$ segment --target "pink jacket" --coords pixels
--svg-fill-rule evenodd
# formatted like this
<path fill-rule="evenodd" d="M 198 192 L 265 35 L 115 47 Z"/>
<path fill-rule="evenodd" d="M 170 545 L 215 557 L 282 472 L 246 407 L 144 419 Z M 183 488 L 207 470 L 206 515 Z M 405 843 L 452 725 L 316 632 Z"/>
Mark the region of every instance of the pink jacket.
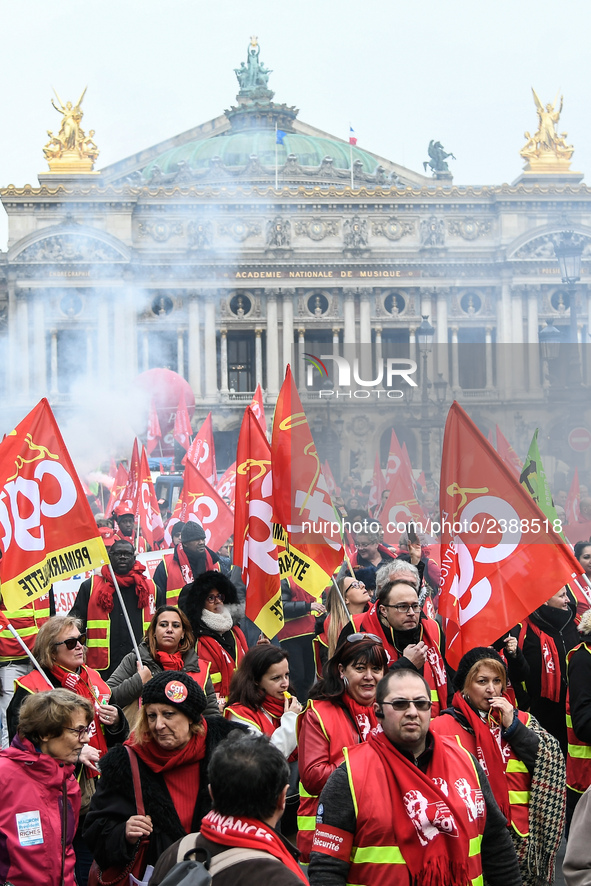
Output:
<path fill-rule="evenodd" d="M 7 881 L 16 886 L 29 886 L 42 880 L 45 886 L 61 886 L 62 834 L 62 789 L 65 782 L 67 802 L 66 853 L 64 875 L 64 886 L 76 886 L 74 872 L 75 856 L 72 844 L 78 823 L 80 807 L 80 789 L 73 774 L 74 766 L 62 764 L 49 755 L 40 753 L 30 741 L 17 735 L 9 748 L 0 752 L 0 883 Z"/>

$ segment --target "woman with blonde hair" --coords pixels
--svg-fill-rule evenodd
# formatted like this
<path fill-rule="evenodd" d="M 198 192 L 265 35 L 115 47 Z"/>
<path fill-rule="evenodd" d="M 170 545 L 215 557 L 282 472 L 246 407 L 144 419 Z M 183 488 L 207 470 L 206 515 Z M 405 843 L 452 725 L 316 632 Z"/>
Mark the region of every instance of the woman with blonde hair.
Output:
<path fill-rule="evenodd" d="M 327 598 L 327 615 L 321 620 L 317 619 L 317 633 L 313 641 L 316 672 L 318 679 L 322 676 L 323 668 L 327 660 L 333 656 L 338 645 L 339 637 L 344 626 L 352 622 L 357 630 L 361 617 L 369 608 L 371 601 L 370 594 L 364 583 L 354 576 L 344 575 L 329 587 Z"/>

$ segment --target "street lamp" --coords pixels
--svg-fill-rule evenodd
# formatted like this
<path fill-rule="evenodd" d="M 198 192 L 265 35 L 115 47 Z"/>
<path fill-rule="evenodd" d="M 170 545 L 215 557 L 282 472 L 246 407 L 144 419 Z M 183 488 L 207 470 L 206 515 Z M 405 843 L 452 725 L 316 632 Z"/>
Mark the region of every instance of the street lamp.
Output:
<path fill-rule="evenodd" d="M 564 231 L 554 243 L 555 254 L 559 264 L 562 282 L 568 287 L 570 315 L 570 343 L 578 344 L 578 339 L 576 301 L 576 284 L 580 279 L 583 244 L 581 238 L 576 236 L 573 231 Z"/>
<path fill-rule="evenodd" d="M 560 344 L 563 339 L 561 332 L 549 321 L 546 321 L 545 327 L 540 331 L 538 336 L 541 347 L 542 360 L 549 361 L 556 359 L 559 355 Z"/>

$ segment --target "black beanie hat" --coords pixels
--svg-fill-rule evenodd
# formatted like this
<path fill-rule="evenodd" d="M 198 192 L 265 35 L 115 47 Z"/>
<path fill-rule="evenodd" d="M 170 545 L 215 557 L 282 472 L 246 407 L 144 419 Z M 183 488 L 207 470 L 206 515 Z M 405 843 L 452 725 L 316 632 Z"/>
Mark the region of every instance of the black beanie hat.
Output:
<path fill-rule="evenodd" d="M 181 542 L 183 543 L 195 540 L 204 539 L 206 538 L 206 533 L 200 524 L 193 520 L 186 523 L 181 532 Z"/>
<path fill-rule="evenodd" d="M 142 704 L 165 704 L 179 710 L 187 716 L 191 722 L 198 723 L 207 703 L 205 694 L 196 681 L 186 673 L 178 671 L 165 671 L 151 678 L 145 685 L 142 692 Z"/>
<path fill-rule="evenodd" d="M 454 687 L 457 691 L 461 692 L 464 688 L 466 678 L 471 668 L 478 662 L 485 659 L 491 659 L 500 662 L 507 674 L 507 669 L 504 661 L 495 649 L 491 647 L 474 647 L 465 654 L 460 660 L 456 674 L 454 678 Z"/>

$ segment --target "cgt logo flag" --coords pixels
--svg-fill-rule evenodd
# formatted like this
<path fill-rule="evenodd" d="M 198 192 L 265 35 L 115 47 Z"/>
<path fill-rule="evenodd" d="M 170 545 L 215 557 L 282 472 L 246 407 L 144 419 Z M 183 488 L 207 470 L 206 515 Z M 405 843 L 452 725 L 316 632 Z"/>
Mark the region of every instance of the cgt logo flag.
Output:
<path fill-rule="evenodd" d="M 215 487 L 217 492 L 223 499 L 227 499 L 231 509 L 234 511 L 236 494 L 236 461 L 228 467 Z"/>
<path fill-rule="evenodd" d="M 217 481 L 217 473 L 213 432 L 211 412 L 210 412 L 196 435 L 183 461 L 183 465 L 187 461 L 191 462 L 210 484 L 214 485 Z"/>
<path fill-rule="evenodd" d="M 231 537 L 233 529 L 234 516 L 232 511 L 223 500 L 218 493 L 208 482 L 191 462 L 187 461 L 185 466 L 183 488 L 168 527 L 169 530 L 178 520 L 185 522 L 195 520 L 200 523 L 206 534 L 206 545 L 215 552 Z"/>
<path fill-rule="evenodd" d="M 274 492 L 274 521 L 285 528 L 291 545 L 320 567 L 324 574 L 322 587 L 306 572 L 293 577 L 304 589 L 316 597 L 320 595 L 343 560 L 344 553 L 340 533 L 340 525 L 337 519 L 312 436 L 289 366 L 277 402 L 274 417 L 271 449 L 274 476 L 282 478 Z"/>
<path fill-rule="evenodd" d="M 283 613 L 280 588 L 280 575 L 277 551 L 273 537 L 273 486 L 270 447 L 255 411 L 249 406 L 245 411 L 238 442 L 236 469 L 236 498 L 234 540 L 234 563 L 242 569 L 242 577 L 246 587 L 246 614 L 268 638 L 273 638 L 283 626 Z"/>
<path fill-rule="evenodd" d="M 44 398 L 0 444 L 0 577 L 2 597 L 7 610 L 16 610 L 47 593 L 53 582 L 108 563 L 108 556 L 80 482 L 48 402 Z"/>
<path fill-rule="evenodd" d="M 581 567 L 536 503 L 516 479 L 511 468 L 504 463 L 457 402 L 453 402 L 446 424 L 442 457 L 440 498 L 442 530 L 441 589 L 439 611 L 447 620 L 446 659 L 456 669 L 462 655 L 475 646 L 484 646 L 503 636 L 514 626 L 581 573 Z"/>

